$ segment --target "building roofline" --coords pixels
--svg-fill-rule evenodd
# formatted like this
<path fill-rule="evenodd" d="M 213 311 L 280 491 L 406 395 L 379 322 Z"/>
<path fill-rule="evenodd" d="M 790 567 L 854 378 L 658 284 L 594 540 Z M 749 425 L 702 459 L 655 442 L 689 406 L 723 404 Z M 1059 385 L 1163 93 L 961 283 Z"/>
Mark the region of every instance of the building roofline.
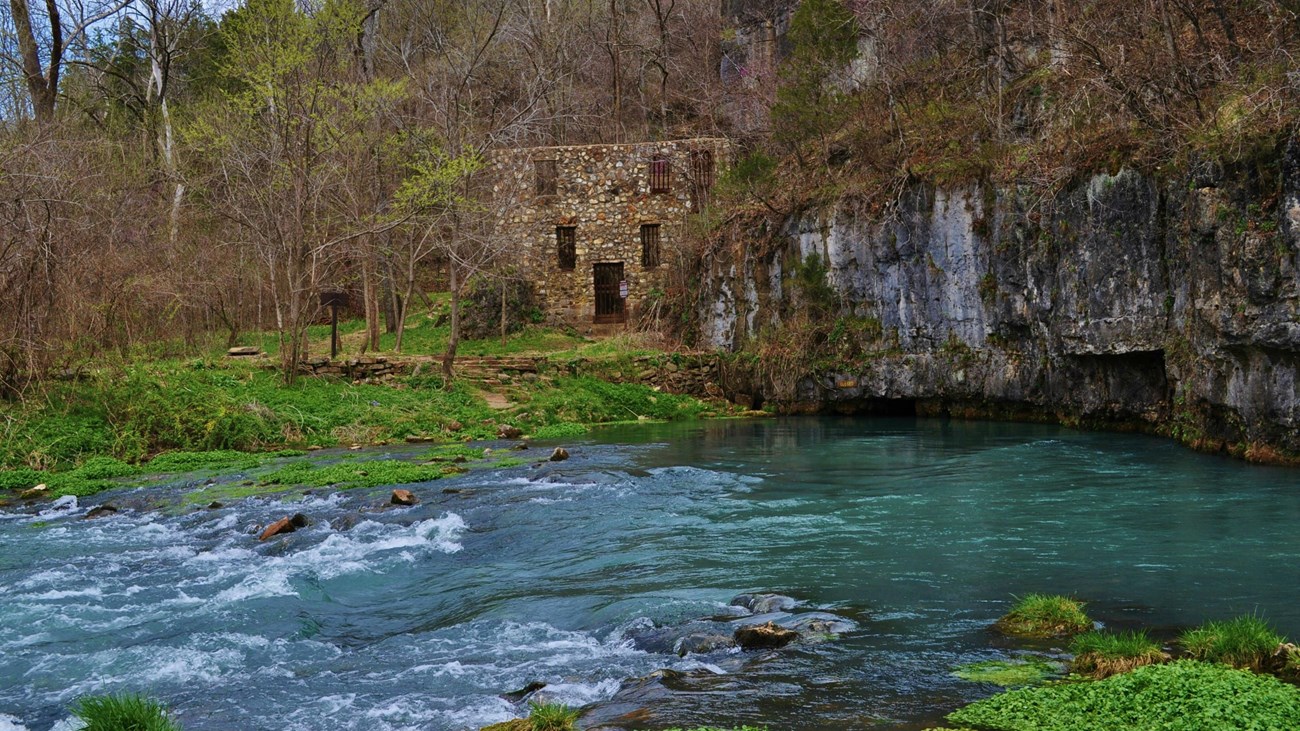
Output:
<path fill-rule="evenodd" d="M 613 143 L 594 143 L 579 145 L 557 145 L 526 147 L 503 147 L 490 149 L 491 153 L 557 150 L 579 150 L 600 147 L 609 148 L 614 147 L 632 148 L 658 145 L 682 143 L 721 142 L 730 143 L 730 138 L 714 136 L 712 137 L 696 137 L 665 140 Z"/>

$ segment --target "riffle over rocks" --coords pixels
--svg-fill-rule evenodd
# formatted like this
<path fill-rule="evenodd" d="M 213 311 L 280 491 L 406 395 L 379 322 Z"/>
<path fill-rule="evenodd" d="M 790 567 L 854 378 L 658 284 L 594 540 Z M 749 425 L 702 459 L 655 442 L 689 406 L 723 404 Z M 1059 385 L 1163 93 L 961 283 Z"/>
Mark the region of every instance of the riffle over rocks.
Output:
<path fill-rule="evenodd" d="M 851 356 L 838 358 L 835 345 L 824 346 L 826 367 L 808 368 L 781 388 L 757 366 L 753 389 L 788 410 L 890 411 L 1041 419 L 1088 426 L 1136 428 L 1168 434 L 1196 447 L 1264 461 L 1290 461 L 1300 454 L 1300 147 L 1294 139 L 1278 153 L 1232 167 L 1206 163 L 1172 180 L 1125 169 L 1076 182 L 1052 197 L 1037 189 L 973 184 L 953 187 L 911 186 L 885 211 L 852 199 L 790 215 L 770 234 L 724 248 L 707 263 L 700 317 L 704 341 L 718 349 L 752 349 L 760 334 L 788 323 L 804 296 L 793 273 L 818 255 L 839 308 L 837 328 L 854 339 Z"/>

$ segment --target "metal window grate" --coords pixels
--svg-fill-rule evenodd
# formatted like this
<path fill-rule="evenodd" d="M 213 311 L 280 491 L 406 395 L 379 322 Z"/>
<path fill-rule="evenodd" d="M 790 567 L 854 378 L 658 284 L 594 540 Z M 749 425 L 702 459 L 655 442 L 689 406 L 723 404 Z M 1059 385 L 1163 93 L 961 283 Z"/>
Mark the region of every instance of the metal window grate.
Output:
<path fill-rule="evenodd" d="M 658 267 L 660 264 L 661 224 L 643 224 L 640 228 L 642 251 L 641 263 L 643 267 L 648 268 Z"/>
<path fill-rule="evenodd" d="M 576 227 L 570 226 L 560 226 L 556 228 L 557 250 L 557 259 L 558 267 L 563 270 L 574 270 L 576 266 Z"/>
<path fill-rule="evenodd" d="M 669 193 L 671 189 L 671 161 L 666 155 L 656 154 L 650 162 L 650 190 L 651 194 Z"/>
<path fill-rule="evenodd" d="M 692 150 L 691 155 L 691 176 L 693 192 L 692 199 L 693 209 L 697 212 L 708 205 L 714 180 L 715 165 L 712 150 Z"/>
<path fill-rule="evenodd" d="M 535 161 L 536 187 L 536 194 L 540 196 L 552 196 L 557 194 L 557 182 L 558 176 L 557 161 L 553 159 L 540 159 Z"/>

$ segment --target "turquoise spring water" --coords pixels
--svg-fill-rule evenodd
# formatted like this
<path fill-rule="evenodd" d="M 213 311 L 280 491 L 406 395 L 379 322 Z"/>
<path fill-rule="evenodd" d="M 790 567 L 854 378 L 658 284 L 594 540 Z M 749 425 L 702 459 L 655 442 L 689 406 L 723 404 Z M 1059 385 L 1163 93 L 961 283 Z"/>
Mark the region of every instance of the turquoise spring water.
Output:
<path fill-rule="evenodd" d="M 95 502 L 139 499 L 139 495 L 107 495 L 44 514 L 0 513 L 0 731 L 44 731 L 65 722 L 67 705 L 80 694 L 144 690 L 173 705 L 187 730 L 471 730 L 524 712 L 500 695 L 537 680 L 551 700 L 593 707 L 591 718 L 637 728 L 751 722 L 777 729 L 920 728 L 997 688 L 954 678 L 953 665 L 1034 651 L 1058 653 L 1051 643 L 1029 648 L 997 638 L 987 630 L 1018 593 L 1047 592 L 1076 594 L 1107 627 L 1149 627 L 1162 638 L 1205 620 L 1255 612 L 1292 637 L 1299 637 L 1300 472 L 1198 455 L 1154 437 L 1076 432 L 1055 427 L 907 419 L 812 418 L 612 427 L 570 446 L 570 461 L 473 473 L 410 488 L 423 499 L 415 508 L 373 511 L 387 499 L 386 489 L 252 499 L 182 515 L 127 511 L 97 520 L 79 519 Z M 834 640 L 759 654 L 725 650 L 699 655 L 649 651 L 633 640 L 642 632 L 720 613 L 734 594 L 773 590 L 854 621 L 857 628 Z M 314 525 L 281 539 L 260 543 L 248 531 L 288 512 L 306 513 Z M 625 681 L 664 669 L 676 670 L 661 681 L 618 692 Z M 406 447 L 369 454 L 414 458 Z M 540 447 L 524 455 L 540 461 L 550 451 Z"/>

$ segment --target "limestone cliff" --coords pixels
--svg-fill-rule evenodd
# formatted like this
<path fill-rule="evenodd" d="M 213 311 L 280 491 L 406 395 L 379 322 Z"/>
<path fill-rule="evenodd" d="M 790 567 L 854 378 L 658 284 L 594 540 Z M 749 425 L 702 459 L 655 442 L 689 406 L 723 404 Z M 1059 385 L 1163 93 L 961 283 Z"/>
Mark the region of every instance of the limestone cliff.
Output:
<path fill-rule="evenodd" d="M 704 340 L 717 348 L 742 349 L 787 319 L 800 295 L 791 270 L 814 254 L 827 264 L 826 279 L 839 299 L 839 317 L 872 324 L 872 340 L 850 360 L 810 367 L 791 393 L 764 393 L 787 408 L 861 410 L 889 405 L 922 411 L 1054 419 L 1069 423 L 1151 429 L 1206 449 L 1223 449 L 1252 458 L 1274 460 L 1300 455 L 1300 274 L 1300 146 L 1294 141 L 1269 160 L 1231 168 L 1210 164 L 1170 180 L 1128 170 L 1092 176 L 1045 200 L 1041 191 L 975 185 L 938 189 L 918 183 L 883 213 L 850 199 L 790 215 L 771 244 L 728 246 L 707 261 L 706 291 L 699 315 Z"/>

